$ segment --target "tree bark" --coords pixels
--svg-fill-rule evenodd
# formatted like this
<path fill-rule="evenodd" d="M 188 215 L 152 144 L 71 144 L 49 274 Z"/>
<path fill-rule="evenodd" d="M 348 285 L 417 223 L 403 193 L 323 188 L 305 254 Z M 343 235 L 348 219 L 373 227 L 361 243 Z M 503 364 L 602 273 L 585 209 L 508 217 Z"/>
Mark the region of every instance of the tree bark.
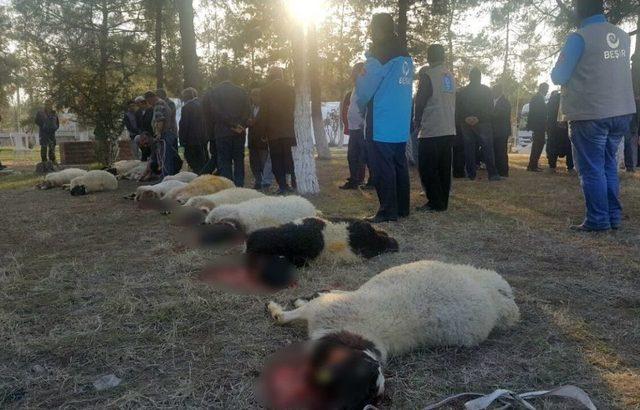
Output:
<path fill-rule="evenodd" d="M 503 77 L 507 73 L 509 66 L 510 43 L 510 14 L 508 11 L 507 16 L 506 29 L 505 52 L 504 58 L 503 73 Z"/>
<path fill-rule="evenodd" d="M 398 0 L 398 8 L 399 12 L 398 19 L 398 36 L 400 40 L 402 45 L 407 45 L 408 16 L 409 0 Z"/>
<path fill-rule="evenodd" d="M 184 71 L 184 88 L 191 87 L 199 89 L 201 82 L 196 45 L 196 39 L 194 25 L 194 13 L 192 0 L 177 0 L 176 3 L 178 7 L 180 26 L 180 32 L 182 44 L 181 49 Z"/>
<path fill-rule="evenodd" d="M 163 6 L 164 0 L 154 0 L 155 10 L 155 58 L 156 80 L 156 87 L 159 89 L 164 88 L 164 70 L 162 57 L 163 51 L 162 41 L 163 27 Z"/>
<path fill-rule="evenodd" d="M 314 153 L 314 138 L 311 114 L 311 96 L 308 72 L 306 39 L 302 27 L 298 27 L 294 30 L 292 39 L 294 72 L 296 96 L 295 121 L 295 128 L 297 140 L 297 145 L 293 150 L 298 193 L 303 194 L 316 194 L 320 192 L 319 182 L 317 177 Z"/>
<path fill-rule="evenodd" d="M 318 55 L 317 36 L 317 32 L 315 24 L 310 24 L 307 35 L 309 52 L 308 51 L 311 102 L 311 112 L 318 159 L 325 160 L 331 159 L 331 153 L 326 135 L 322 113 L 321 88 L 320 80 Z"/>

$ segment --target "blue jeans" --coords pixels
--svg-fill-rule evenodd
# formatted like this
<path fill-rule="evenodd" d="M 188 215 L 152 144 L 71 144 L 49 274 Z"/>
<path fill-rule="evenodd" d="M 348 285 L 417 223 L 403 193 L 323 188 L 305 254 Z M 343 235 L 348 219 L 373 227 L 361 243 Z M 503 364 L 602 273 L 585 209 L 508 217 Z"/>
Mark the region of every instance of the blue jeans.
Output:
<path fill-rule="evenodd" d="M 570 122 L 570 137 L 573 144 L 574 158 L 576 162 L 586 203 L 586 218 L 583 225 L 594 230 L 606 230 L 619 227 L 622 219 L 622 207 L 619 196 L 619 184 L 617 154 L 619 146 L 624 137 L 629 131 L 631 119 L 631 115 L 626 115 L 599 120 L 574 121 Z"/>

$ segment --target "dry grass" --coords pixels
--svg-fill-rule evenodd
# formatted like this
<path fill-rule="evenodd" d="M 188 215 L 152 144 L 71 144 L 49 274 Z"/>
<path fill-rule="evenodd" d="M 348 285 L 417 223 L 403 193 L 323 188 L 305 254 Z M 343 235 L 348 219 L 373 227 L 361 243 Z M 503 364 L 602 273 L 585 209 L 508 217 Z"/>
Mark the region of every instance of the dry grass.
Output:
<path fill-rule="evenodd" d="M 135 186 L 125 182 L 118 192 L 76 199 L 61 191 L 1 190 L 3 239 L 0 243 L 0 407 L 204 407 L 234 409 L 257 407 L 252 388 L 267 355 L 285 344 L 305 338 L 304 328 L 275 328 L 262 312 L 266 298 L 229 295 L 203 286 L 191 279 L 201 265 L 214 255 L 179 245 L 180 231 L 154 212 L 138 211 L 120 197 Z M 567 224 L 581 220 L 582 204 L 577 178 L 566 175 L 529 174 L 523 171 L 524 157 L 513 157 L 515 168 L 512 178 L 502 183 L 455 181 L 451 212 L 439 215 L 413 215 L 410 219 L 387 227 L 400 240 L 402 252 L 354 267 L 310 268 L 302 273 L 301 287 L 275 296 L 282 301 L 331 287 L 353 289 L 384 268 L 421 259 L 435 259 L 496 269 L 514 286 L 524 321 L 509 333 L 492 335 L 489 341 L 476 349 L 424 349 L 404 357 L 394 358 L 387 368 L 390 388 L 386 408 L 418 408 L 443 396 L 464 391 L 490 391 L 498 387 L 526 391 L 572 383 L 589 391 L 599 408 L 640 408 L 640 226 L 639 179 L 624 175 L 625 229 L 615 234 L 575 235 L 567 232 Z M 346 171 L 344 153 L 338 153 L 332 162 L 319 162 L 324 194 L 312 200 L 328 215 L 365 216 L 375 210 L 373 192 L 341 192 L 336 188 Z M 98 393 L 91 384 L 100 376 L 112 373 L 124 380 L 119 387 Z M 423 201 L 414 177 L 414 205 Z M 13 186 L 0 177 L 0 189 Z M 559 403 L 548 402 L 546 408 L 559 408 Z"/>

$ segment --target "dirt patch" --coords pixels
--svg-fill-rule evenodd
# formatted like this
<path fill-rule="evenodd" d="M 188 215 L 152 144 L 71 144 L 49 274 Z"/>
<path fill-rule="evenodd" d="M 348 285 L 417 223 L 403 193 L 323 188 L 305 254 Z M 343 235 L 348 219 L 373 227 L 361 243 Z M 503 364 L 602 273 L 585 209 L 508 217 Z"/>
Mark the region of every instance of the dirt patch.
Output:
<path fill-rule="evenodd" d="M 118 192 L 75 198 L 62 191 L 39 191 L 29 188 L 32 176 L 24 175 L 23 189 L 0 190 L 3 236 L 0 247 L 0 407 L 177 407 L 256 408 L 253 386 L 267 356 L 282 346 L 305 337 L 305 329 L 274 327 L 262 312 L 268 298 L 228 295 L 194 282 L 201 266 L 219 253 L 185 248 L 180 241 L 183 231 L 155 212 L 138 210 L 121 197 L 136 188 L 134 183 L 123 182 Z M 623 200 L 626 206 L 624 229 L 614 234 L 574 235 L 567 230 L 567 225 L 581 221 L 582 201 L 577 178 L 567 175 L 530 174 L 524 171 L 525 158 L 515 156 L 513 176 L 502 183 L 455 181 L 451 211 L 445 214 L 418 215 L 386 228 L 399 239 L 402 251 L 353 267 L 312 267 L 301 272 L 300 288 L 276 294 L 275 299 L 285 301 L 326 288 L 354 289 L 385 268 L 422 259 L 436 259 L 498 270 L 514 286 L 523 317 L 521 325 L 506 333 L 493 335 L 488 342 L 475 349 L 425 349 L 392 360 L 386 370 L 389 381 L 387 408 L 418 408 L 449 394 L 467 391 L 489 392 L 496 388 L 528 391 L 575 383 L 590 393 L 599 408 L 632 408 L 640 406 L 640 225 L 640 187 L 638 177 L 623 176 Z M 364 217 L 375 210 L 375 192 L 344 192 L 337 189 L 346 174 L 344 153 L 338 152 L 334 160 L 319 162 L 323 194 L 311 199 L 328 216 Z M 110 373 L 123 380 L 117 388 L 97 392 L 92 382 Z M 424 201 L 414 175 L 413 204 L 418 206 Z"/>

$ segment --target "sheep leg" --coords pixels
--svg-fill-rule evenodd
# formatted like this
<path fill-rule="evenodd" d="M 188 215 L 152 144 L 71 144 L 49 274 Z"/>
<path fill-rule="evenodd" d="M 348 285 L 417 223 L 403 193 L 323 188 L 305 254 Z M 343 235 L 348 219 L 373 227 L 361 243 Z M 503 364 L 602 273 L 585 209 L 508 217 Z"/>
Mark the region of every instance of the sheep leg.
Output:
<path fill-rule="evenodd" d="M 267 304 L 267 309 L 271 317 L 274 319 L 277 324 L 282 325 L 290 323 L 297 320 L 304 320 L 304 306 L 303 306 L 291 311 L 285 311 L 283 307 L 277 303 L 272 301 Z"/>
<path fill-rule="evenodd" d="M 346 293 L 345 291 L 335 290 L 322 290 L 324 291 L 317 292 L 311 296 L 298 298 L 292 301 L 291 303 L 297 308 L 303 307 L 304 306 L 313 300 L 325 295 L 334 293 L 335 294 Z"/>

